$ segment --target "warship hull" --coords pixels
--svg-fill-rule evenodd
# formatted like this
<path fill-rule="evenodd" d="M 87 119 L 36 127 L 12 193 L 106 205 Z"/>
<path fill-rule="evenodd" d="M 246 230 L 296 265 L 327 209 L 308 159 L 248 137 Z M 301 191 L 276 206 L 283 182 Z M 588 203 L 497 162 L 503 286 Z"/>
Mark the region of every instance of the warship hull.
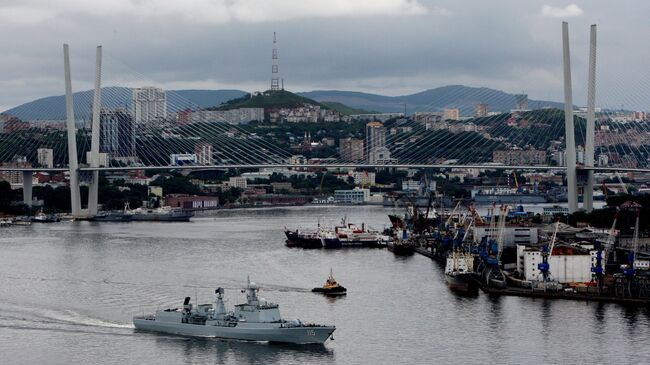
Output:
<path fill-rule="evenodd" d="M 133 322 L 136 329 L 145 331 L 156 332 L 187 336 L 200 337 L 209 337 L 236 340 L 304 344 L 322 344 L 331 336 L 335 329 L 333 326 L 316 326 L 282 327 L 280 323 L 249 323 L 239 322 L 234 327 L 226 326 L 218 326 L 182 323 L 169 323 L 165 322 L 161 323 L 153 319 L 145 317 L 134 317 Z"/>

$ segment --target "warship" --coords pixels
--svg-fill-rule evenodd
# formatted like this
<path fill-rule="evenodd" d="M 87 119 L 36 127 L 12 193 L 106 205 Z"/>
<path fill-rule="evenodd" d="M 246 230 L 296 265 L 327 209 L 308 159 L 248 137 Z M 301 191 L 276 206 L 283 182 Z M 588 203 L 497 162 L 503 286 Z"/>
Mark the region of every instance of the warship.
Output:
<path fill-rule="evenodd" d="M 182 308 L 159 310 L 153 315 L 135 316 L 133 322 L 135 328 L 141 330 L 189 336 L 208 337 L 237 340 L 302 344 L 323 343 L 329 339 L 335 330 L 334 326 L 303 323 L 300 319 L 286 320 L 281 317 L 278 304 L 268 302 L 257 295 L 259 287 L 248 279 L 248 284 L 245 290 L 247 299 L 246 303 L 235 305 L 233 311 L 227 311 L 223 299 L 224 288 L 215 289 L 215 303 L 194 305 L 190 303 L 190 297 L 186 297 Z"/>

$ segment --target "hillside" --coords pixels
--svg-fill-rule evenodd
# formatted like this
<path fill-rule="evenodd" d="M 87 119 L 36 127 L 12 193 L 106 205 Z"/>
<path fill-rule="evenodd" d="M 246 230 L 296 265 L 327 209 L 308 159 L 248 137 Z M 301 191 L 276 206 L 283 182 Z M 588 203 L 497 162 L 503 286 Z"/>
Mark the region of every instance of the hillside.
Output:
<path fill-rule="evenodd" d="M 300 93 L 298 94 L 321 102 L 338 102 L 356 108 L 386 112 L 403 112 L 405 104 L 408 114 L 419 111 L 434 111 L 446 108 L 459 108 L 462 116 L 473 116 L 475 104 L 480 103 L 488 103 L 490 111 L 505 112 L 515 108 L 515 95 L 494 89 L 469 87 L 460 85 L 451 85 L 428 90 L 413 94 L 393 97 L 367 93 L 331 90 L 313 91 Z M 548 107 L 562 109 L 564 104 L 556 102 L 548 101 L 529 100 L 529 108 L 534 109 Z"/>
<path fill-rule="evenodd" d="M 278 90 L 274 91 L 268 90 L 262 93 L 248 94 L 238 98 L 230 100 L 220 105 L 207 109 L 212 110 L 224 110 L 242 108 L 275 108 L 284 107 L 291 108 L 300 106 L 304 104 L 321 105 L 317 101 L 301 96 L 285 90 Z"/>
<path fill-rule="evenodd" d="M 246 94 L 239 90 L 172 90 L 167 92 L 167 108 L 169 113 L 189 107 L 206 107 L 219 104 Z M 24 120 L 65 120 L 65 102 L 64 95 L 59 95 L 38 99 L 21 105 L 3 112 L 5 114 L 12 115 Z M 104 87 L 102 91 L 102 105 L 106 108 L 131 108 L 132 89 L 123 87 Z M 73 99 L 75 114 L 79 119 L 90 116 L 93 96 L 93 90 L 87 90 L 73 93 Z"/>
<path fill-rule="evenodd" d="M 363 109 L 353 108 L 341 103 L 337 102 L 321 102 L 321 104 L 330 109 L 336 110 L 342 115 L 344 116 L 356 114 L 363 114 L 374 113 Z"/>
<path fill-rule="evenodd" d="M 456 85 L 436 88 L 413 94 L 394 97 L 368 93 L 333 90 L 303 92 L 295 94 L 287 91 L 277 91 L 269 95 L 259 94 L 252 97 L 240 90 L 177 90 L 168 92 L 168 113 L 189 107 L 212 108 L 267 107 L 286 105 L 293 106 L 304 103 L 319 104 L 323 107 L 336 109 L 345 114 L 367 111 L 388 112 L 403 112 L 405 103 L 409 114 L 418 111 L 433 111 L 448 107 L 459 107 L 463 116 L 471 116 L 476 103 L 488 103 L 490 111 L 507 112 L 515 107 L 515 96 L 502 91 L 486 88 L 477 88 Z M 26 103 L 4 112 L 26 120 L 41 119 L 65 119 L 64 95 L 43 98 Z M 125 107 L 129 108 L 131 104 L 131 89 L 122 87 L 107 87 L 103 89 L 103 105 L 108 108 Z M 75 113 L 80 119 L 89 115 L 92 102 L 92 90 L 74 93 Z M 562 103 L 547 101 L 529 100 L 529 108 L 534 109 L 545 107 L 563 109 Z M 342 104 L 351 109 L 344 108 L 332 102 Z"/>

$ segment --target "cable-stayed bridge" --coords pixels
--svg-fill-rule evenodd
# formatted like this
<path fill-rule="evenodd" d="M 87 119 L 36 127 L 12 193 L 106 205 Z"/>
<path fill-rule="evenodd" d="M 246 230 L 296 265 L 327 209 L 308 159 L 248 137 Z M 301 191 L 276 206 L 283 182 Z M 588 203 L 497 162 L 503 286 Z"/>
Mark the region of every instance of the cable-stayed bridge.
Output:
<path fill-rule="evenodd" d="M 237 168 L 383 168 L 387 167 L 452 169 L 459 168 L 565 171 L 567 178 L 570 212 L 578 209 L 578 184 L 584 185 L 584 209 L 592 210 L 593 171 L 616 172 L 650 172 L 650 126 L 645 117 L 631 118 L 626 110 L 596 109 L 596 27 L 592 27 L 589 61 L 588 100 L 584 111 L 574 112 L 568 26 L 563 23 L 564 110 L 549 108 L 529 110 L 526 105 L 518 105 L 514 111 L 489 113 L 485 110 L 470 118 L 447 117 L 434 108 L 422 110 L 409 117 L 395 118 L 383 124 L 371 121 L 363 126 L 364 135 L 351 135 L 356 144 L 311 158 L 301 158 L 302 152 L 313 148 L 311 132 L 294 146 L 281 145 L 273 125 L 255 129 L 237 123 L 227 111 L 204 109 L 180 95 L 153 87 L 141 87 L 156 84 L 116 60 L 102 58 L 102 48 L 97 47 L 94 94 L 83 108 L 75 107 L 68 46 L 64 45 L 65 114 L 53 120 L 33 121 L 38 127 L 5 115 L 4 134 L 0 134 L 0 171 L 23 173 L 25 203 L 31 203 L 31 175 L 39 171 L 69 171 L 73 215 L 82 215 L 79 191 L 80 179 L 89 182 L 88 215 L 97 213 L 98 171 L 155 170 L 207 170 Z M 100 85 L 132 85 L 134 89 L 127 98 L 119 89 Z M 321 122 L 315 134 L 322 135 L 339 124 Z"/>

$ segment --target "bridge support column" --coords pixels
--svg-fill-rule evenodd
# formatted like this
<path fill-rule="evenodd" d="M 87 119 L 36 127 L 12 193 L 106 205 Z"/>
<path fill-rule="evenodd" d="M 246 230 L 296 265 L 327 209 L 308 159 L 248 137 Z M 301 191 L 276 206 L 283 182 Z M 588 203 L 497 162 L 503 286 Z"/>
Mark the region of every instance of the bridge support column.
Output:
<path fill-rule="evenodd" d="M 93 109 L 91 135 L 91 142 L 90 167 L 99 167 L 99 150 L 101 97 L 101 69 L 102 47 L 98 46 L 96 50 L 96 63 L 95 86 L 93 104 L 92 111 Z M 91 216 L 96 215 L 98 210 L 98 195 L 99 173 L 96 169 L 95 171 L 92 171 L 92 179 L 89 185 L 88 206 L 88 214 Z"/>
<path fill-rule="evenodd" d="M 564 99 L 565 127 L 566 160 L 567 172 L 568 204 L 569 213 L 575 213 L 578 209 L 577 182 L 576 159 L 575 137 L 574 130 L 572 92 L 571 77 L 570 55 L 568 26 L 568 22 L 562 22 L 563 51 L 564 85 Z"/>
<path fill-rule="evenodd" d="M 64 53 L 65 92 L 67 123 L 67 133 L 70 181 L 71 205 L 72 215 L 76 217 L 81 215 L 80 189 L 79 184 L 78 163 L 76 137 L 76 130 L 74 113 L 70 71 L 69 50 L 69 46 L 65 43 L 63 47 Z"/>
<path fill-rule="evenodd" d="M 23 203 L 29 207 L 31 208 L 32 206 L 32 199 L 33 201 L 32 194 L 33 183 L 32 178 L 33 178 L 32 171 L 23 171 Z"/>
<path fill-rule="evenodd" d="M 594 167 L 595 143 L 595 117 L 596 67 L 596 33 L 597 29 L 595 23 L 590 30 L 590 42 L 589 65 L 588 77 L 587 100 L 587 108 L 585 142 L 585 167 Z M 593 209 L 593 190 L 595 181 L 593 169 L 587 172 L 587 181 L 583 195 L 583 206 L 586 212 L 591 212 Z"/>

